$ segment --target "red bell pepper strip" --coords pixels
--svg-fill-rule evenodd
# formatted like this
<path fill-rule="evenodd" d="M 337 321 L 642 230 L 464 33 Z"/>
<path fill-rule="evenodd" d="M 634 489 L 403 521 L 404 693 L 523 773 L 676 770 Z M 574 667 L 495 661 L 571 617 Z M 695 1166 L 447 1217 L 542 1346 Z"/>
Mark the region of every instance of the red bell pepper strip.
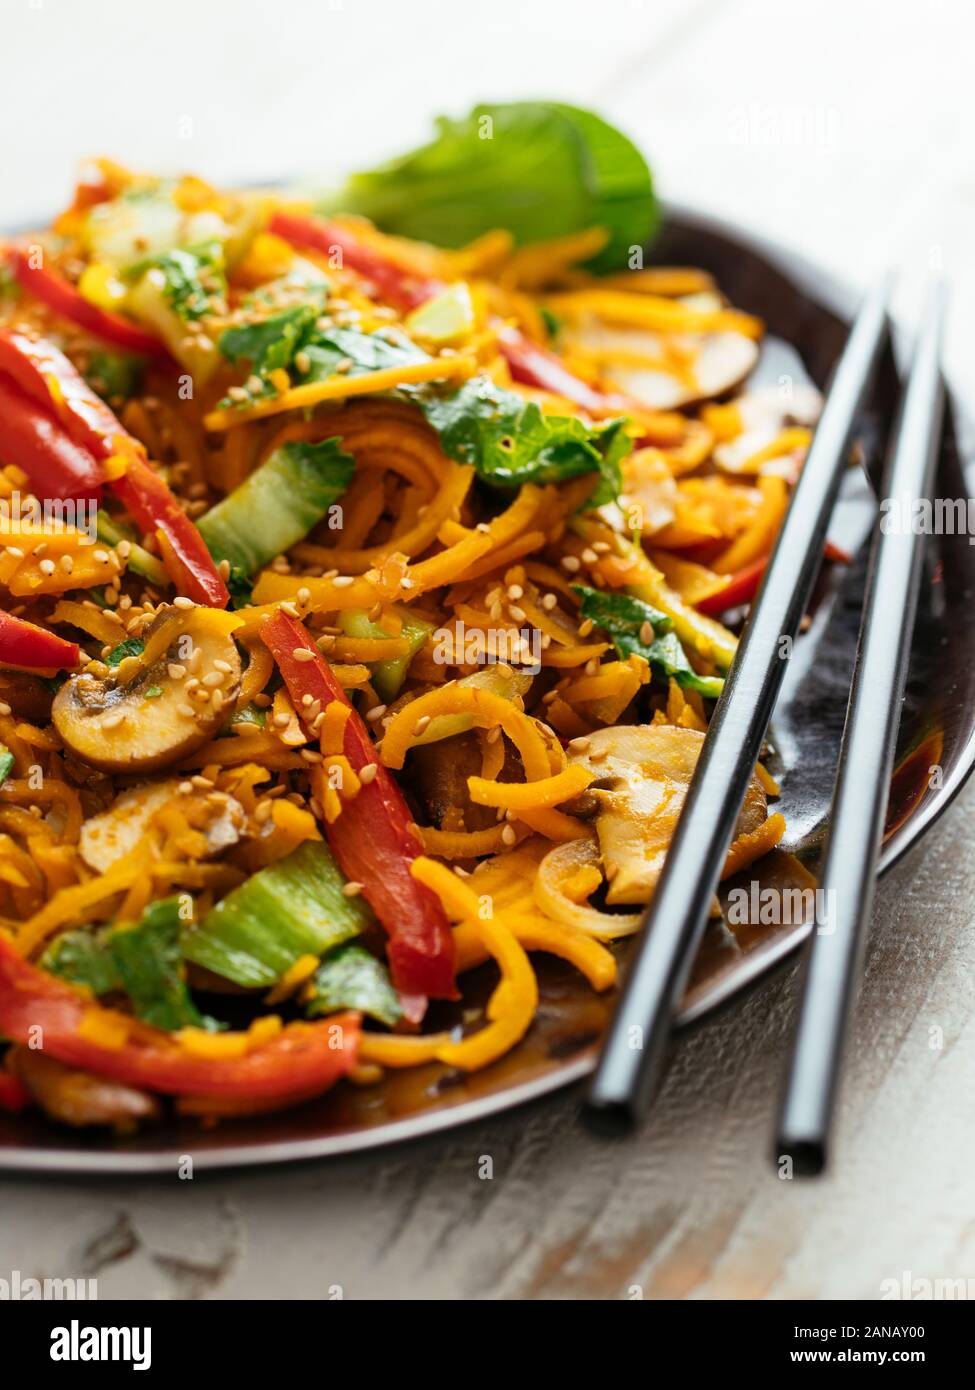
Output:
<path fill-rule="evenodd" d="M 342 812 L 326 829 L 326 837 L 346 878 L 363 884 L 363 893 L 389 937 L 388 956 L 394 983 L 402 995 L 456 999 L 454 941 L 440 900 L 410 875 L 410 864 L 424 852 L 412 828 L 412 815 L 393 776 L 378 762 L 375 746 L 361 718 L 354 709 L 345 724 L 343 751 L 355 773 L 368 764 L 378 768 L 372 781 L 363 783 L 353 799 L 344 802 Z M 347 696 L 302 623 L 279 610 L 263 622 L 260 634 L 275 658 L 297 711 L 302 711 L 302 697 L 307 694 L 323 709 L 333 700 L 352 708 Z M 313 660 L 299 660 L 295 651 L 313 652 Z"/>
<path fill-rule="evenodd" d="M 55 271 L 42 265 L 34 265 L 28 252 L 13 247 L 6 255 L 16 279 L 25 290 L 57 313 L 82 327 L 103 341 L 130 352 L 165 361 L 171 360 L 168 352 L 161 340 L 113 312 L 102 309 L 85 299 L 71 283 Z"/>
<path fill-rule="evenodd" d="M 731 608 L 740 606 L 751 601 L 755 595 L 768 564 L 769 555 L 762 556 L 728 577 L 723 587 L 694 604 L 698 611 L 709 616 L 717 615 Z"/>
<path fill-rule="evenodd" d="M 36 671 L 73 670 L 80 664 L 80 650 L 78 644 L 70 642 L 34 624 L 0 610 L 0 666 Z"/>
<path fill-rule="evenodd" d="M 53 411 L 70 437 L 98 459 L 132 448 L 144 456 L 145 448 L 128 434 L 107 404 L 92 390 L 67 356 L 46 339 L 34 337 L 15 329 L 0 328 L 0 371 L 9 375 L 23 391 L 44 408 Z"/>
<path fill-rule="evenodd" d="M 255 1045 L 239 1056 L 205 1057 L 192 1052 L 169 1034 L 135 1021 L 118 1011 L 99 1008 L 83 991 L 44 972 L 20 956 L 11 942 L 0 939 L 0 1034 L 23 1046 L 40 1036 L 45 1053 L 61 1062 L 151 1091 L 175 1095 L 285 1099 L 321 1093 L 356 1065 L 361 1030 L 359 1013 L 336 1014 L 316 1023 L 292 1023 L 266 1042 Z M 120 1046 L 106 1045 L 80 1027 L 85 1016 L 93 1008 L 109 1022 L 129 1030 Z"/>
<path fill-rule="evenodd" d="M 387 301 L 403 309 L 413 309 L 445 289 L 444 283 L 432 278 L 422 278 L 397 265 L 360 240 L 347 227 L 315 217 L 278 211 L 271 218 L 270 231 L 293 246 L 309 248 L 331 257 L 337 249 L 341 256 L 343 267 L 349 267 L 370 280 Z"/>
<path fill-rule="evenodd" d="M 77 485 L 72 493 L 84 492 L 97 461 L 119 454 L 127 460 L 127 472 L 110 482 L 112 490 L 145 533 L 162 532 L 167 542 L 164 555 L 171 578 L 183 594 L 209 606 L 225 608 L 230 596 L 200 533 L 184 512 L 161 476 L 148 463 L 144 446 L 126 431 L 112 411 L 85 382 L 68 358 L 49 342 L 12 330 L 0 328 L 0 373 L 7 373 L 27 397 L 53 409 L 67 437 L 79 448 Z M 52 480 L 62 489 L 68 485 L 62 475 L 57 475 L 38 457 L 35 470 L 22 463 L 34 486 L 46 496 L 66 494 L 46 491 Z M 0 413 L 0 449 L 6 450 L 8 423 Z M 65 464 L 68 450 L 64 446 L 58 460 Z M 13 434 L 26 428 L 9 424 Z"/>
<path fill-rule="evenodd" d="M 31 1103 L 32 1096 L 26 1087 L 0 1065 L 0 1109 L 13 1113 L 19 1113 Z"/>
<path fill-rule="evenodd" d="M 715 616 L 733 607 L 737 607 L 749 602 L 754 598 L 770 558 L 767 553 L 727 578 L 726 584 L 720 589 L 698 602 L 695 606 L 699 611 L 709 616 Z M 847 564 L 851 563 L 851 556 L 833 543 L 827 540 L 824 546 L 824 558 L 833 562 Z"/>
<path fill-rule="evenodd" d="M 600 392 L 568 371 L 558 357 L 528 339 L 516 329 L 506 326 L 499 331 L 500 348 L 507 361 L 514 380 L 542 389 L 570 400 L 591 414 L 598 415 L 613 411 L 624 411 L 629 407 L 624 397 Z"/>
<path fill-rule="evenodd" d="M 828 539 L 824 545 L 824 558 L 832 562 L 842 564 L 848 565 L 852 563 L 852 556 L 846 551 Z"/>
<path fill-rule="evenodd" d="M 102 481 L 102 468 L 88 450 L 71 439 L 51 411 L 38 403 L 15 385 L 8 376 L 0 372 L 0 450 L 4 464 L 16 465 L 27 475 L 40 497 L 63 500 L 97 495 Z"/>
<path fill-rule="evenodd" d="M 229 600 L 229 593 L 197 528 L 184 512 L 160 475 L 143 458 L 132 458 L 126 473 L 111 484 L 113 491 L 145 534 L 160 531 L 168 543 L 163 548 L 163 560 L 170 575 L 180 592 L 201 603 L 218 608 L 225 608 Z"/>

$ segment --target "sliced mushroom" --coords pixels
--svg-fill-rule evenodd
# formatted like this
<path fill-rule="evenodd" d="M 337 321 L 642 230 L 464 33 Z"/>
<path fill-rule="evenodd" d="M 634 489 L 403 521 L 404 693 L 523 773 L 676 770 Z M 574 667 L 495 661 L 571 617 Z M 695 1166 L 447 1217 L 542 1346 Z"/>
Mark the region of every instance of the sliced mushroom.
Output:
<path fill-rule="evenodd" d="M 76 1127 L 108 1125 L 123 1131 L 131 1130 L 139 1120 L 157 1118 L 161 1111 L 160 1103 L 150 1094 L 120 1082 L 70 1067 L 38 1051 L 16 1046 L 10 1053 L 8 1063 L 11 1070 L 30 1092 L 40 1107 L 54 1120 Z"/>
<path fill-rule="evenodd" d="M 645 448 L 634 451 L 622 463 L 623 486 L 619 504 L 629 517 L 633 507 L 639 508 L 640 529 L 644 535 L 652 536 L 674 521 L 677 513 L 678 493 L 677 481 L 670 469 L 667 459 L 657 448 Z"/>
<path fill-rule="evenodd" d="M 120 794 L 108 810 L 90 817 L 81 827 L 79 849 L 82 857 L 89 866 L 103 873 L 134 848 L 144 833 L 152 817 L 160 808 L 179 794 L 180 779 L 171 778 L 132 788 Z M 213 812 L 202 828 L 207 840 L 209 854 L 217 854 L 238 843 L 246 819 L 243 806 L 230 796 L 209 808 Z"/>
<path fill-rule="evenodd" d="M 143 656 L 128 658 L 101 678 L 88 671 L 70 678 L 59 691 L 52 708 L 52 720 L 67 748 L 89 765 L 109 773 L 143 773 L 166 767 L 189 755 L 217 733 L 238 693 L 241 676 L 240 656 L 231 634 L 236 623 L 232 615 L 205 608 L 186 610 L 173 607 L 160 612 L 146 632 Z"/>
<path fill-rule="evenodd" d="M 585 793 L 597 802 L 596 827 L 605 875 L 609 881 L 607 905 L 647 903 L 654 889 L 705 737 L 698 731 L 660 724 L 605 728 L 588 736 L 586 748 L 570 752 L 570 759 L 588 768 L 597 779 Z M 735 831 L 738 836 L 756 830 L 766 819 L 766 797 L 753 773 Z"/>
<path fill-rule="evenodd" d="M 776 386 L 756 387 L 747 391 L 734 402 L 743 426 L 742 432 L 729 442 L 717 445 L 712 456 L 718 466 L 727 472 L 792 473 L 794 462 L 791 456 L 771 460 L 756 468 L 746 466 L 751 459 L 779 436 L 782 430 L 790 426 L 813 427 L 817 421 L 822 407 L 822 397 L 815 387 L 807 385 L 793 385 L 787 394 Z"/>
<path fill-rule="evenodd" d="M 697 335 L 674 335 L 667 338 L 647 330 L 618 328 L 591 322 L 580 327 L 573 341 L 584 349 L 597 352 L 610 361 L 609 373 L 618 388 L 648 408 L 658 410 L 676 409 L 726 394 L 740 385 L 749 375 L 759 360 L 760 347 L 753 339 L 731 330 Z M 669 346 L 687 353 L 690 371 L 685 379 L 652 364 L 662 359 Z M 634 357 L 647 357 L 647 365 L 634 364 Z"/>

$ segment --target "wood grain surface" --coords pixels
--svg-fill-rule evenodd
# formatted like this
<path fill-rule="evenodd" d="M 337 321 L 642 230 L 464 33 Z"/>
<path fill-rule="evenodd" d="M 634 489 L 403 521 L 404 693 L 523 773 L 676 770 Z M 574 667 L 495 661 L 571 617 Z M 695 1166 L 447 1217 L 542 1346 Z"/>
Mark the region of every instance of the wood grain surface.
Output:
<path fill-rule="evenodd" d="M 627 1144 L 607 1144 L 579 1131 L 575 1094 L 434 1140 L 342 1161 L 182 1181 L 0 1180 L 0 1275 L 97 1277 L 100 1297 L 533 1299 L 881 1297 L 884 1279 L 975 1277 L 975 972 L 975 787 L 970 787 L 925 841 L 882 882 L 849 1061 L 834 1174 L 815 1184 L 779 1179 L 769 1157 L 770 1129 L 795 1007 L 795 971 L 784 972 L 681 1043 L 665 1090 L 647 1130 Z M 147 53 L 146 8 L 99 0 L 97 34 L 85 7 L 60 0 L 15 0 L 4 11 L 5 73 L 0 119 L 19 136 L 6 154 L 0 226 L 47 211 L 64 199 L 74 157 L 102 150 L 147 166 L 192 167 L 215 179 L 349 166 L 420 137 L 435 109 L 459 110 L 476 98 L 545 94 L 600 106 L 648 147 L 664 194 L 701 205 L 787 242 L 858 284 L 887 262 L 903 270 L 899 307 L 909 319 L 922 272 L 943 264 L 954 274 L 949 363 L 970 394 L 975 388 L 970 326 L 975 316 L 975 183 L 970 170 L 975 88 L 967 73 L 975 30 L 972 8 L 958 0 L 929 0 L 923 14 L 906 1 L 647 0 L 498 0 L 466 17 L 448 0 L 235 3 L 170 0 Z M 182 19 L 191 18 L 197 51 L 220 52 L 221 62 L 203 84 L 178 56 Z M 81 57 L 95 48 L 117 70 L 109 94 L 94 95 Z"/>

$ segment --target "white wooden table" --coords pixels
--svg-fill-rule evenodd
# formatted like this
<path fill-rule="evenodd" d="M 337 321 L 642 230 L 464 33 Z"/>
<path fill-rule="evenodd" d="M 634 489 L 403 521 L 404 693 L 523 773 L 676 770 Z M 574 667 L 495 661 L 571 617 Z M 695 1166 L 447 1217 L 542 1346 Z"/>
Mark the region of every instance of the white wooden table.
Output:
<path fill-rule="evenodd" d="M 974 1106 L 971 1081 L 975 1061 L 974 786 L 936 829 L 880 886 L 865 984 L 850 1054 L 835 1175 L 815 1185 L 779 1181 L 768 1162 L 769 1130 L 795 1003 L 794 973 L 781 975 L 684 1042 L 650 1128 L 626 1146 L 605 1145 L 580 1133 L 571 1095 L 445 1137 L 346 1161 L 176 1182 L 0 1181 L 0 1274 L 97 1276 L 102 1297 L 415 1297 L 429 1298 L 728 1297 L 880 1297 L 885 1279 L 975 1277 Z M 708 208 L 791 245 L 858 285 L 889 263 L 903 271 L 897 309 L 909 322 L 927 269 L 944 268 L 954 285 L 948 367 L 967 393 L 975 386 L 970 324 L 975 316 L 975 183 L 971 159 L 975 90 L 970 74 L 975 18 L 965 0 L 792 0 L 501 0 L 471 9 L 446 0 L 287 0 L 276 7 L 252 0 L 172 0 L 154 11 L 119 0 L 9 0 L 4 8 L 0 127 L 4 132 L 0 226 L 45 214 L 65 198 L 75 158 L 101 151 L 146 167 L 194 168 L 214 180 L 296 174 L 363 163 L 422 137 L 435 110 L 460 111 L 475 100 L 549 95 L 594 106 L 631 131 L 649 151 L 663 195 Z M 492 1180 L 477 1177 L 482 1155 L 494 1158 Z"/>

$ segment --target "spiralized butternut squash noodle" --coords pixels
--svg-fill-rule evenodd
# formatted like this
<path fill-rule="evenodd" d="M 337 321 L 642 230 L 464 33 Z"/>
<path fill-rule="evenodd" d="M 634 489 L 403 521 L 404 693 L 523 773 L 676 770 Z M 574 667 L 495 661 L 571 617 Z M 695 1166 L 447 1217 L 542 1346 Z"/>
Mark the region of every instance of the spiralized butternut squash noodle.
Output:
<path fill-rule="evenodd" d="M 606 241 L 600 228 L 520 247 L 501 229 L 455 251 L 385 235 L 360 217 L 322 216 L 278 193 L 218 191 L 197 178 L 155 179 L 99 161 L 51 227 L 6 243 L 0 280 L 0 994 L 0 1105 L 39 1105 L 58 1121 L 128 1127 L 164 1111 L 227 1117 L 307 1101 L 337 1082 L 378 1083 L 386 1069 L 440 1063 L 472 1071 L 502 1058 L 533 1027 L 538 952 L 563 958 L 599 992 L 615 985 L 620 940 L 634 932 L 656 882 L 736 640 L 733 631 L 754 594 L 810 439 L 818 403 L 748 384 L 764 329 L 701 270 L 653 265 L 598 277 L 583 268 Z M 738 872 L 772 849 L 785 831 L 771 775 L 756 768 L 725 871 Z M 485 1008 L 464 1006 L 468 974 L 491 960 L 497 977 Z"/>

